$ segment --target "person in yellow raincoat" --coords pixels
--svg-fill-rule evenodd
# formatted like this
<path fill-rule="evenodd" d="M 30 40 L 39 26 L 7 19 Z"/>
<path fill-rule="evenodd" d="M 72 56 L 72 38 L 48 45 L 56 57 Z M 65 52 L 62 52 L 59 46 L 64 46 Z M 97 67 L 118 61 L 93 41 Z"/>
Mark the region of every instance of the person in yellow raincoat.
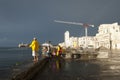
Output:
<path fill-rule="evenodd" d="M 39 52 L 38 54 L 40 46 L 40 45 L 36 38 L 33 38 L 33 40 L 29 46 L 30 47 L 32 48 L 32 55 L 34 59 L 32 60 L 35 62 L 39 61 L 38 60 Z"/>
<path fill-rule="evenodd" d="M 57 47 L 57 51 L 56 55 L 59 56 L 61 56 L 62 52 L 62 48 L 59 44 Z"/>

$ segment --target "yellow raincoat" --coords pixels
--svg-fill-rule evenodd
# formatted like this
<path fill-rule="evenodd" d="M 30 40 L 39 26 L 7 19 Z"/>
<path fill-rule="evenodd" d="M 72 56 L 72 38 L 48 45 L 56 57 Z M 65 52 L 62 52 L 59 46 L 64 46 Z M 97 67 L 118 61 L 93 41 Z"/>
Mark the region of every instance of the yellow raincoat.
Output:
<path fill-rule="evenodd" d="M 39 51 L 39 46 L 40 48 L 39 42 L 37 40 L 33 40 L 29 47 L 33 48 L 32 49 L 32 51 Z"/>

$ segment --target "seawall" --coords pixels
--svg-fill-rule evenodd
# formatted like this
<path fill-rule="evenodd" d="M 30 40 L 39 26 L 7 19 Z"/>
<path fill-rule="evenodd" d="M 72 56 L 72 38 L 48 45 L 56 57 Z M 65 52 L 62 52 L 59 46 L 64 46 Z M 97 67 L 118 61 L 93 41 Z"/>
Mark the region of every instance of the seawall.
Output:
<path fill-rule="evenodd" d="M 48 62 L 49 58 L 45 58 L 41 60 L 37 63 L 36 63 L 30 67 L 26 70 L 24 70 L 20 73 L 13 76 L 12 75 L 12 79 L 10 80 L 32 80 L 34 77 L 38 72 L 38 71 L 42 71 L 47 62 Z"/>

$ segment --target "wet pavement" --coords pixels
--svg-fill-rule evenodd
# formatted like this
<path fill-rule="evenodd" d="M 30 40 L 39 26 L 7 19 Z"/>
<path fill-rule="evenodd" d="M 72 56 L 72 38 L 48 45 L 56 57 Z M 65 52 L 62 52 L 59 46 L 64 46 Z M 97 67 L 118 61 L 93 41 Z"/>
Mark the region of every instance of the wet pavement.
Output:
<path fill-rule="evenodd" d="M 112 54 L 112 57 L 107 59 L 101 59 L 87 60 L 73 59 L 69 59 L 65 60 L 61 58 L 55 58 L 57 57 L 51 58 L 50 57 L 48 64 L 47 62 L 46 66 L 42 72 L 41 71 L 37 74 L 36 75 L 33 80 L 120 80 L 120 53 L 114 53 L 116 54 Z"/>

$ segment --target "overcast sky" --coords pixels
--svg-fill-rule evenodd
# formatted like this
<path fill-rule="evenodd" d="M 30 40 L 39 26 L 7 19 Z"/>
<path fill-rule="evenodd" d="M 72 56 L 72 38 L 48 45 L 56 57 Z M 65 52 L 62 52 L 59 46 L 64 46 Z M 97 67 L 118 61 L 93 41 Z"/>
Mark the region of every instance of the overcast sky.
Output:
<path fill-rule="evenodd" d="M 93 24 L 96 26 L 93 28 L 89 27 L 88 30 L 88 35 L 91 36 L 95 36 L 95 35 L 98 31 L 98 26 L 101 24 L 110 24 L 116 22 L 118 22 L 119 24 L 120 18 L 120 0 L 0 0 L 0 46 L 16 46 L 20 43 L 22 42 L 25 43 L 30 43 L 33 38 L 34 37 L 38 38 L 38 39 L 41 44 L 47 41 L 51 41 L 54 44 L 65 41 L 64 40 L 64 32 L 68 30 L 70 32 L 70 36 L 75 36 L 77 37 L 84 36 L 84 27 L 75 25 L 70 25 L 58 23 L 55 23 L 54 20 L 59 20 L 76 22 Z"/>

